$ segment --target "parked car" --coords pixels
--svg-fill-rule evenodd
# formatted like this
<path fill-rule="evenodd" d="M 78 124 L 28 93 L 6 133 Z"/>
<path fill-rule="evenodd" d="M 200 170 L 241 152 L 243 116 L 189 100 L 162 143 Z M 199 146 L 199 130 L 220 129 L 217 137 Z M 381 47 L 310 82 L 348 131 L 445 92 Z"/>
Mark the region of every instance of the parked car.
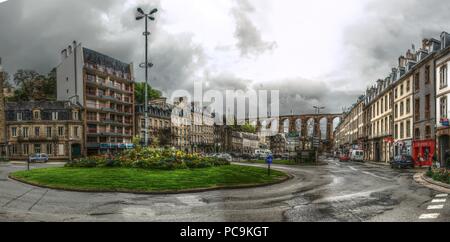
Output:
<path fill-rule="evenodd" d="M 350 160 L 359 162 L 363 162 L 364 160 L 364 151 L 360 150 L 353 150 L 350 156 Z"/>
<path fill-rule="evenodd" d="M 345 154 L 341 154 L 339 158 L 339 161 L 342 162 L 346 162 L 350 161 L 350 157 L 349 156 Z"/>
<path fill-rule="evenodd" d="M 217 158 L 222 159 L 223 159 L 229 162 L 233 162 L 233 158 L 230 154 L 222 153 L 224 154 L 219 154 L 218 153 Z"/>
<path fill-rule="evenodd" d="M 391 168 L 396 168 L 400 169 L 409 168 L 413 168 L 415 167 L 415 163 L 413 158 L 411 156 L 407 155 L 404 155 L 395 157 L 394 158 L 391 162 Z"/>
<path fill-rule="evenodd" d="M 30 155 L 28 159 L 30 163 L 45 163 L 49 161 L 49 156 L 47 154 L 43 154 L 44 153 L 40 154 L 36 154 Z"/>

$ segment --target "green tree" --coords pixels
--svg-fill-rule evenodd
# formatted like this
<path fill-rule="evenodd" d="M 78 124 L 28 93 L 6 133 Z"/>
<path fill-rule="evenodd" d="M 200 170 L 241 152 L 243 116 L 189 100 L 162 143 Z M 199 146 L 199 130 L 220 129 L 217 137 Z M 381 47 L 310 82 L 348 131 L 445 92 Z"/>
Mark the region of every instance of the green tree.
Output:
<path fill-rule="evenodd" d="M 145 102 L 145 83 L 136 83 L 135 88 L 135 98 L 136 104 L 144 104 Z M 162 94 L 161 93 L 161 92 L 155 89 L 153 89 L 149 84 L 148 89 L 148 96 L 149 100 L 160 98 Z"/>
<path fill-rule="evenodd" d="M 14 97 L 10 98 L 10 101 L 29 101 L 33 100 L 37 101 L 50 100 L 56 100 L 56 69 L 54 69 L 46 76 L 39 73 L 33 70 L 25 70 L 21 69 L 16 72 L 13 78 L 16 86 L 16 90 L 14 92 Z"/>

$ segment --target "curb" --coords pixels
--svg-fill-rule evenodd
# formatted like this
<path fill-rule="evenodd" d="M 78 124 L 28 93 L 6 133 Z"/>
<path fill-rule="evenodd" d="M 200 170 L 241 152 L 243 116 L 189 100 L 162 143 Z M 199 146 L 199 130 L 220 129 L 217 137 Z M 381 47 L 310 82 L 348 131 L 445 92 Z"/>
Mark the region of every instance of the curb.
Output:
<path fill-rule="evenodd" d="M 425 173 L 421 172 L 423 173 L 417 173 L 414 177 L 415 182 L 428 188 L 439 192 L 448 193 L 450 194 L 450 185 L 435 181 L 434 180 L 427 177 L 426 177 Z"/>
<path fill-rule="evenodd" d="M 7 177 L 11 180 L 28 185 L 32 186 L 46 189 L 50 189 L 58 191 L 74 192 L 85 193 L 110 193 L 108 194 L 115 193 L 131 194 L 140 195 L 165 195 L 190 194 L 206 192 L 215 191 L 221 191 L 242 189 L 259 188 L 267 187 L 281 184 L 286 182 L 295 178 L 293 175 L 286 173 L 282 171 L 278 171 L 284 173 L 287 177 L 278 181 L 272 183 L 255 185 L 239 185 L 227 187 L 216 187 L 208 188 L 192 189 L 173 191 L 150 192 L 140 191 L 113 190 L 76 189 L 64 188 L 58 188 L 53 186 L 36 184 L 31 182 L 25 181 L 18 178 L 12 177 L 10 173 Z"/>

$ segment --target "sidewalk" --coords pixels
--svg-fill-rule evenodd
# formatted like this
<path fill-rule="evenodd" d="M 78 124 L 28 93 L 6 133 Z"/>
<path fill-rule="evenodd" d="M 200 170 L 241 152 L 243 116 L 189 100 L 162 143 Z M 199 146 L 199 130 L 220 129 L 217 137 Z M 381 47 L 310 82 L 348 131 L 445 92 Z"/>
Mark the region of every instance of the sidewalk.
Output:
<path fill-rule="evenodd" d="M 64 165 L 68 162 L 60 161 L 50 161 L 46 163 L 31 163 L 34 164 L 39 164 L 56 165 Z M 9 161 L 11 162 L 6 162 L 4 163 L 9 163 L 15 165 L 26 165 L 27 163 L 27 161 Z"/>

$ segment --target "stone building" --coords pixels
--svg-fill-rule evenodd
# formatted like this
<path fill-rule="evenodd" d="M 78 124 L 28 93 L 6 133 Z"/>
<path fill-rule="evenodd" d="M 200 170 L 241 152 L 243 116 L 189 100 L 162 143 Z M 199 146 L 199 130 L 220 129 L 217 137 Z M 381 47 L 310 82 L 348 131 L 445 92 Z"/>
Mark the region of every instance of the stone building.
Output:
<path fill-rule="evenodd" d="M 253 155 L 255 154 L 257 149 L 259 149 L 259 139 L 258 135 L 249 133 L 241 132 L 232 132 L 232 152 L 236 154 L 243 155 Z"/>
<path fill-rule="evenodd" d="M 405 70 L 405 74 L 400 76 L 399 80 L 395 82 L 394 87 L 394 149 L 393 156 L 412 155 L 413 125 L 413 84 L 419 81 L 419 77 L 414 72 L 413 68 L 417 64 L 416 53 L 408 50 L 405 57 L 401 56 L 399 59 L 399 67 Z"/>
<path fill-rule="evenodd" d="M 151 100 L 148 106 L 148 112 L 149 116 L 148 118 L 149 126 L 148 124 L 149 145 L 155 145 L 156 142 L 160 146 L 171 146 L 172 142 L 171 135 L 171 124 L 172 110 L 171 106 L 166 103 L 166 98 Z M 145 144 L 145 106 L 141 104 L 142 105 L 136 105 L 136 133 L 135 135 L 141 137 L 141 145 Z"/>
<path fill-rule="evenodd" d="M 276 134 L 278 135 L 271 136 L 270 139 L 270 150 L 271 150 L 273 155 L 276 156 L 281 156 L 287 153 L 288 153 L 287 141 L 285 135 L 283 134 Z"/>
<path fill-rule="evenodd" d="M 192 152 L 205 153 L 209 153 L 213 152 L 215 147 L 214 142 L 214 122 L 215 124 L 214 117 L 211 112 L 207 109 L 203 107 L 198 103 L 191 102 L 191 111 L 192 119 L 191 117 L 190 136 L 190 144 Z"/>
<path fill-rule="evenodd" d="M 449 164 L 450 154 L 450 134 L 449 115 L 450 111 L 448 103 L 450 96 L 450 87 L 448 84 L 448 70 L 450 63 L 450 34 L 445 32 L 441 34 L 441 51 L 436 55 L 435 59 L 436 93 L 436 120 L 437 130 L 436 134 L 438 142 L 438 158 L 442 165 Z"/>
<path fill-rule="evenodd" d="M 37 153 L 44 153 L 48 154 L 50 159 L 55 160 L 66 161 L 81 157 L 85 155 L 84 150 L 83 114 L 81 106 L 68 102 L 55 101 L 49 102 L 45 101 L 43 102 L 28 102 L 6 103 L 6 123 L 8 147 L 8 155 L 10 160 L 26 160 L 29 155 Z"/>
<path fill-rule="evenodd" d="M 101 154 L 110 152 L 115 153 L 133 146 L 132 141 L 135 131 L 135 109 L 133 65 L 126 63 L 84 47 L 80 44 L 74 43 L 61 52 L 61 63 L 57 68 L 57 97 L 59 101 L 65 101 L 69 100 L 78 103 L 83 107 L 84 113 L 85 146 L 89 155 Z"/>
<path fill-rule="evenodd" d="M 191 108 L 186 97 L 180 97 L 175 99 L 172 109 L 171 122 L 171 126 L 172 136 L 171 134 L 172 142 L 172 146 L 177 149 L 182 150 L 186 152 L 190 152 L 191 148 L 190 143 L 191 134 L 190 134 L 192 119 L 191 112 Z"/>
<path fill-rule="evenodd" d="M 441 45 L 440 41 L 433 39 L 424 39 L 422 42 L 422 46 L 416 55 L 417 63 L 412 70 L 414 73 L 414 123 L 412 155 L 417 164 L 423 166 L 431 166 L 436 148 L 435 135 L 436 131 L 435 127 L 436 121 L 436 103 L 435 92 L 436 88 L 435 81 L 435 58 L 436 54 L 440 49 Z"/>
<path fill-rule="evenodd" d="M 392 157 L 393 137 L 393 119 L 392 115 L 393 95 L 393 84 L 396 79 L 397 73 L 397 69 L 394 69 L 390 76 L 383 80 L 378 80 L 376 85 L 366 91 L 365 103 L 367 122 L 370 123 L 368 129 L 366 130 L 367 134 L 367 142 L 365 145 L 366 149 L 366 160 L 388 163 Z"/>

